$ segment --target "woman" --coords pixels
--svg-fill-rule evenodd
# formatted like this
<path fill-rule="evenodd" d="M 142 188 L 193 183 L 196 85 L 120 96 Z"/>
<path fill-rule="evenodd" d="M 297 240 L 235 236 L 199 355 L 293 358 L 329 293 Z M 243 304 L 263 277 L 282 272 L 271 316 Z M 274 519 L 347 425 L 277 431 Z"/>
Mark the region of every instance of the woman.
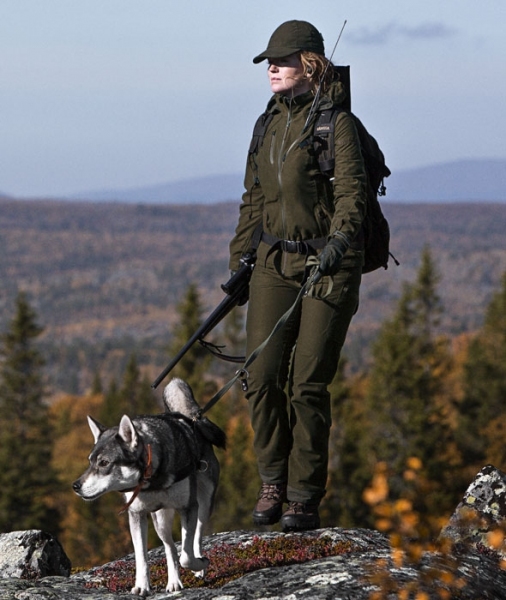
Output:
<path fill-rule="evenodd" d="M 267 345 L 250 367 L 247 396 L 254 435 L 254 444 L 262 485 L 252 519 L 256 525 L 268 525 L 280 521 L 284 531 L 319 528 L 318 506 L 325 493 L 328 459 L 328 445 L 331 420 L 328 386 L 336 373 L 339 357 L 352 316 L 357 311 L 363 259 L 363 237 L 361 229 L 366 199 L 366 176 L 357 133 L 352 118 L 344 111 L 338 115 L 335 127 L 335 170 L 333 180 L 320 171 L 312 137 L 314 117 L 313 101 L 317 98 L 317 109 L 341 104 L 346 96 L 340 81 L 333 81 L 333 65 L 326 70 L 323 38 L 315 27 L 304 21 L 287 21 L 275 30 L 265 51 L 253 59 L 253 63 L 268 60 L 267 74 L 273 95 L 267 107 L 267 125 L 258 148 L 250 149 L 245 179 L 245 188 L 236 233 L 230 245 L 230 270 L 238 270 L 242 256 L 252 250 L 261 228 L 256 264 L 252 274 L 246 327 L 248 355 L 265 340 L 278 320 L 293 304 L 308 274 L 307 258 L 312 255 L 317 257 L 322 278 L 312 295 L 304 297 L 297 311 L 287 324 Z M 289 505 L 283 514 L 284 502 Z"/>

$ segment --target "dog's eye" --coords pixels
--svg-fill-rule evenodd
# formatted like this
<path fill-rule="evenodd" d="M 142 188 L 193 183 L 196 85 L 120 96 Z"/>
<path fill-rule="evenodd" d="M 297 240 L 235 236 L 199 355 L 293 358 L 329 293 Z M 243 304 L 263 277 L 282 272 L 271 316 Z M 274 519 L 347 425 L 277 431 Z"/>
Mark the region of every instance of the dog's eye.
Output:
<path fill-rule="evenodd" d="M 98 466 L 102 468 L 106 468 L 110 463 L 111 462 L 106 459 L 100 459 L 98 462 Z"/>

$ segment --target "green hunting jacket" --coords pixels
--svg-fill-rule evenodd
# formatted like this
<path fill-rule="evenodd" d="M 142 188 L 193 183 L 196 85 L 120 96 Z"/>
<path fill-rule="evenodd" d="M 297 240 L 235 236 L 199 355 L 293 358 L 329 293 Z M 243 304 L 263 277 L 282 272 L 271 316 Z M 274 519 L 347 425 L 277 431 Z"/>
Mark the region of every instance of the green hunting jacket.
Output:
<path fill-rule="evenodd" d="M 230 270 L 238 270 L 241 255 L 250 250 L 253 232 L 260 222 L 264 231 L 280 239 L 300 241 L 330 237 L 338 229 L 353 243 L 343 259 L 342 266 L 363 264 L 363 244 L 360 232 L 366 206 L 366 191 L 367 179 L 358 136 L 352 117 L 344 111 L 338 115 L 335 127 L 335 169 L 332 183 L 321 171 L 311 143 L 303 144 L 312 137 L 313 123 L 302 133 L 314 95 L 309 92 L 292 98 L 275 93 L 266 108 L 273 116 L 264 136 L 262 145 L 256 154 L 249 153 L 244 183 L 245 188 L 235 235 L 230 244 Z M 306 256 L 279 251 L 269 254 L 270 247 L 262 241 L 257 252 L 257 261 L 276 269 L 285 277 L 297 278 L 303 275 Z M 336 81 L 319 103 L 319 111 L 343 103 L 344 88 Z"/>

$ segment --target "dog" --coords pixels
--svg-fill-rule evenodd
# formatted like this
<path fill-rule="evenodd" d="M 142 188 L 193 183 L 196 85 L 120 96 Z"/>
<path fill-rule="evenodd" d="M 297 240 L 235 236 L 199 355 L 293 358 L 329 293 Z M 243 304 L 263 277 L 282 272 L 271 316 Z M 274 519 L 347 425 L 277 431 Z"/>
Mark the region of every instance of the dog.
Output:
<path fill-rule="evenodd" d="M 147 516 L 150 512 L 157 533 L 164 545 L 167 559 L 168 580 L 166 591 L 171 592 L 182 589 L 176 548 L 172 538 L 172 525 L 175 509 L 180 513 L 182 533 L 180 565 L 204 576 L 209 560 L 202 556 L 201 547 L 203 529 L 211 514 L 219 478 L 220 467 L 212 446 L 226 448 L 226 436 L 219 427 L 206 418 L 202 418 L 191 388 L 185 381 L 175 378 L 167 385 L 163 394 L 165 413 L 131 418 L 125 415 L 116 427 L 106 428 L 88 415 L 88 421 L 95 443 L 89 458 L 89 466 L 83 475 L 72 484 L 73 489 L 83 500 L 91 501 L 110 491 L 118 491 L 124 494 L 129 517 L 129 524 L 135 555 L 136 571 L 135 584 L 130 593 L 146 597 L 151 591 L 147 558 Z"/>

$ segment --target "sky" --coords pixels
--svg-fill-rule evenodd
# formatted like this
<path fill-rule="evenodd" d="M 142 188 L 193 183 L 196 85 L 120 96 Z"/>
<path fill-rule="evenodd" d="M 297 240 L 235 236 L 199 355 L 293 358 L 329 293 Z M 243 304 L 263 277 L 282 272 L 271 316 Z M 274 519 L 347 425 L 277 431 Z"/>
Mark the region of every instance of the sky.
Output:
<path fill-rule="evenodd" d="M 266 64 L 254 65 L 251 59 L 266 48 L 270 35 L 279 24 L 290 19 L 308 20 L 321 31 L 329 58 L 344 21 L 346 25 L 332 61 L 352 67 L 352 108 L 380 143 L 392 172 L 461 159 L 506 158 L 506 0 L 303 0 L 257 0 L 250 2 L 223 0 L 0 0 L 0 192 L 17 197 L 58 197 L 94 190 L 140 187 L 211 175 L 242 173 L 254 121 L 264 109 L 271 94 L 267 83 Z"/>

